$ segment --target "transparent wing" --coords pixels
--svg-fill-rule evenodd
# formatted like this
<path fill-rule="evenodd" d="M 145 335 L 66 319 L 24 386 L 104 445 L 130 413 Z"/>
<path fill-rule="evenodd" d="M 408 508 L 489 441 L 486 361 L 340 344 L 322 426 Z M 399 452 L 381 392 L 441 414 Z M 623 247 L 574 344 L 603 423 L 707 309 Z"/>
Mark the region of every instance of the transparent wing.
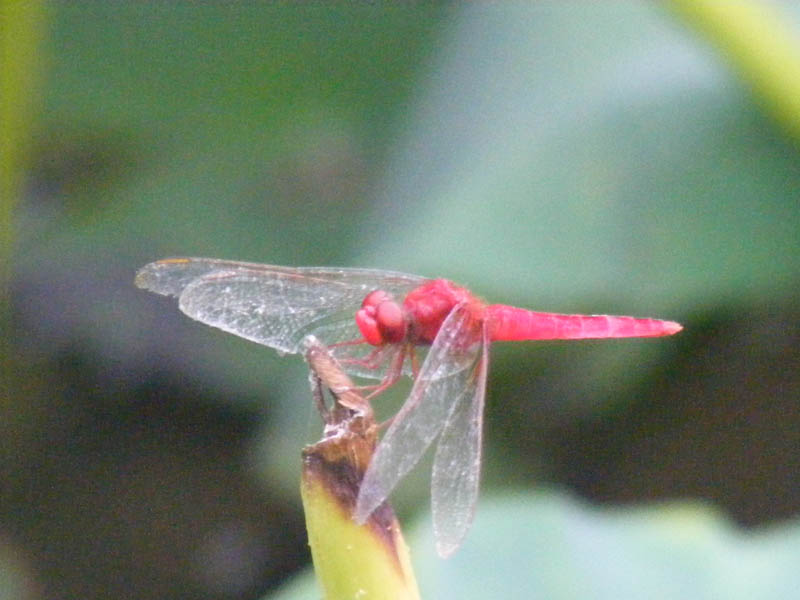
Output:
<path fill-rule="evenodd" d="M 319 267 L 290 267 L 207 258 L 184 257 L 164 259 L 151 263 L 138 270 L 135 281 L 137 286 L 160 294 L 178 297 L 187 285 L 199 277 L 221 272 L 259 274 L 264 277 L 282 274 L 287 277 L 308 278 L 323 283 L 338 284 L 350 287 L 356 287 L 368 292 L 377 287 L 399 296 L 403 295 L 425 282 L 426 278 L 398 272 L 374 269 Z"/>
<path fill-rule="evenodd" d="M 434 534 L 438 553 L 444 558 L 452 554 L 461 544 L 472 523 L 477 502 L 480 477 L 482 438 L 482 427 L 488 365 L 488 353 L 489 339 L 488 328 L 484 321 L 480 354 L 467 387 L 458 399 L 449 416 L 439 439 L 433 465 L 432 480 L 432 510 Z"/>
<path fill-rule="evenodd" d="M 202 258 L 174 258 L 148 264 L 137 273 L 135 285 L 160 294 L 178 297 L 181 310 L 194 319 L 283 352 L 296 353 L 302 351 L 302 339 L 309 334 L 315 335 L 327 345 L 361 339 L 354 317 L 366 294 L 375 289 L 384 289 L 400 300 L 410 291 L 424 282 L 425 278 L 382 270 L 308 267 L 295 268 Z M 336 354 L 341 358 L 370 352 L 367 347 L 341 346 Z M 369 377 L 381 378 L 382 371 L 354 366 L 347 371 Z M 397 349 L 385 348 L 380 358 L 385 361 Z"/>
<path fill-rule="evenodd" d="M 369 516 L 388 496 L 396 485 L 418 461 L 448 421 L 450 414 L 464 396 L 472 390 L 476 363 L 482 355 L 483 340 L 482 323 L 476 320 L 464 303 L 453 309 L 443 323 L 432 345 L 408 398 L 379 444 L 362 481 L 354 517 L 357 522 L 364 522 Z"/>

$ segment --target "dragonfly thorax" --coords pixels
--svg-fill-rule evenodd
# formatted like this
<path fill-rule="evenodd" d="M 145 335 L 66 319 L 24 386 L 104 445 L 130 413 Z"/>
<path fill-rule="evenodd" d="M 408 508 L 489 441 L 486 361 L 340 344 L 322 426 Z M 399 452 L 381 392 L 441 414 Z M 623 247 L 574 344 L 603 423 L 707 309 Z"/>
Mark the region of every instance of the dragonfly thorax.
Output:
<path fill-rule="evenodd" d="M 482 303 L 465 289 L 458 286 L 446 279 L 437 279 L 428 282 L 411 291 L 404 300 L 403 306 L 411 324 L 412 335 L 416 344 L 431 344 L 436 336 L 443 322 L 456 306 L 464 302 L 468 302 L 476 314 L 480 313 Z"/>
<path fill-rule="evenodd" d="M 375 346 L 379 346 L 388 343 L 395 343 L 403 341 L 406 337 L 408 329 L 408 321 L 402 306 L 389 294 L 382 290 L 374 290 L 367 295 L 363 301 L 361 307 L 357 312 L 355 317 L 358 328 L 368 343 Z"/>

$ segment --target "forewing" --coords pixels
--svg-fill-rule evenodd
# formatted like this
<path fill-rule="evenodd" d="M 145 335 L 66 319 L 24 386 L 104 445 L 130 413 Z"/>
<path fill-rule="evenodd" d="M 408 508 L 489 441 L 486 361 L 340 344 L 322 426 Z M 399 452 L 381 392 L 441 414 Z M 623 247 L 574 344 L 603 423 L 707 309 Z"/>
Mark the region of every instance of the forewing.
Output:
<path fill-rule="evenodd" d="M 401 300 L 410 291 L 426 280 L 416 276 L 379 270 L 305 267 L 296 268 L 199 258 L 177 258 L 158 261 L 142 268 L 136 276 L 136 285 L 160 294 L 178 296 L 181 310 L 196 320 L 284 352 L 299 352 L 304 335 L 314 334 L 328 345 L 362 338 L 353 318 L 366 294 L 375 289 L 383 289 Z M 368 371 L 366 376 L 377 376 L 375 372 Z"/>
<path fill-rule="evenodd" d="M 408 398 L 379 444 L 362 481 L 354 517 L 357 522 L 364 522 L 369 516 L 388 496 L 396 485 L 418 461 L 445 425 L 452 409 L 470 389 L 476 362 L 481 355 L 482 340 L 481 327 L 465 304 L 460 304 L 453 309 L 443 323 L 432 345 Z"/>
<path fill-rule="evenodd" d="M 146 265 L 137 272 L 135 282 L 137 286 L 159 294 L 178 297 L 187 285 L 198 278 L 222 272 L 256 275 L 267 278 L 278 274 L 303 278 L 308 278 L 331 284 L 337 284 L 361 289 L 365 294 L 375 289 L 383 289 L 401 299 L 410 291 L 425 282 L 426 278 L 398 272 L 373 269 L 318 267 L 290 267 L 207 258 L 188 257 L 163 259 Z"/>
<path fill-rule="evenodd" d="M 453 553 L 461 544 L 472 523 L 478 496 L 481 462 L 482 436 L 482 426 L 488 367 L 488 328 L 483 324 L 480 354 L 467 387 L 452 409 L 439 439 L 433 465 L 432 482 L 432 511 L 434 535 L 439 556 L 446 557 Z"/>

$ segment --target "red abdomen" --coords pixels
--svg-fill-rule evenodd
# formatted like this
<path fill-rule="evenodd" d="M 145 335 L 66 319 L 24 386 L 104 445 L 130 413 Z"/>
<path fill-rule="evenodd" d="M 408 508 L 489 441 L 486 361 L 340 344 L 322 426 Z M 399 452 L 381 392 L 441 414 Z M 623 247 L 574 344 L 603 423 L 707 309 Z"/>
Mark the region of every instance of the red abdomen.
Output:
<path fill-rule="evenodd" d="M 505 305 L 491 305 L 486 307 L 486 317 L 489 322 L 490 339 L 494 341 L 511 341 L 534 340 L 612 338 L 635 337 L 653 337 L 671 335 L 681 330 L 682 326 L 674 322 L 655 319 L 604 315 L 573 315 L 535 312 Z"/>

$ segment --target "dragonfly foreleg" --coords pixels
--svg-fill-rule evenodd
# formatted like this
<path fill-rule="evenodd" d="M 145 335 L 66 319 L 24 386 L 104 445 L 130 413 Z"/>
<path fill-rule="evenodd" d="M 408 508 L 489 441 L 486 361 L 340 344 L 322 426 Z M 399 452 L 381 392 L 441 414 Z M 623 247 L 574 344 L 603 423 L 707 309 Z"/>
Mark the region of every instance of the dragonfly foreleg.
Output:
<path fill-rule="evenodd" d="M 346 365 L 355 365 L 372 370 L 377 369 L 384 363 L 386 348 L 382 347 L 375 347 L 370 353 L 365 356 L 360 358 L 350 357 L 343 357 L 338 359 L 341 364 Z"/>

